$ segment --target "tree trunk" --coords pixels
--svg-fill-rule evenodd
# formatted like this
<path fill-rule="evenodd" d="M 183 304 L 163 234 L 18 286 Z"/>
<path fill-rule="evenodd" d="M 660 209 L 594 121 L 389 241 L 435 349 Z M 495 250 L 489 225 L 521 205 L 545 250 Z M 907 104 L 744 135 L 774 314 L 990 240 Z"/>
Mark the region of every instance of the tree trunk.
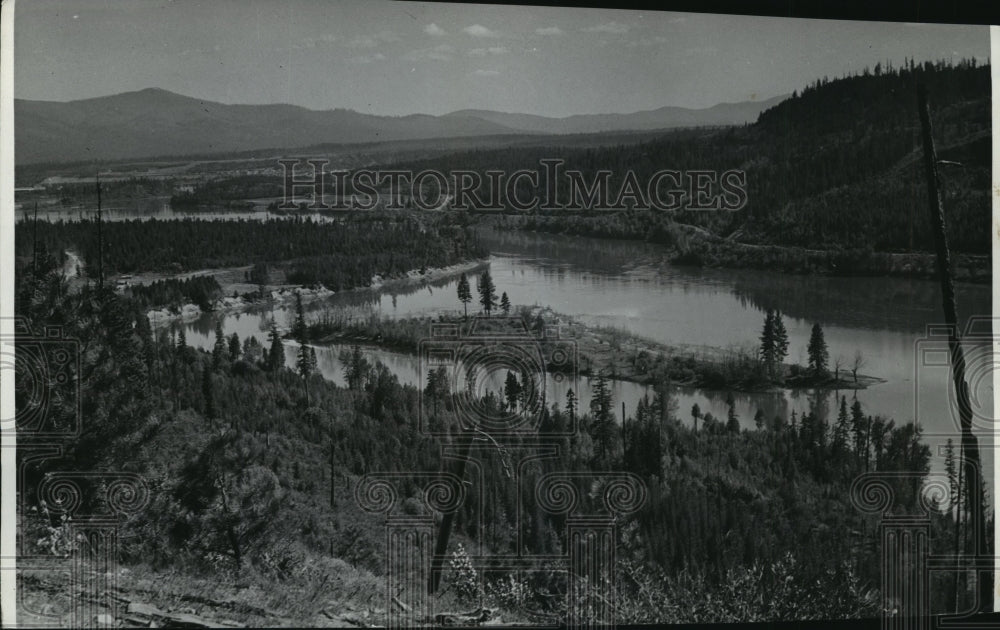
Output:
<path fill-rule="evenodd" d="M 447 551 L 448 544 L 457 511 L 448 512 L 443 515 L 435 546 L 435 552 L 431 562 L 431 576 L 428 590 L 430 594 L 434 594 L 439 587 L 443 568 L 444 555 Z M 453 472 L 459 479 L 464 484 L 466 461 L 469 454 L 472 442 L 471 432 L 459 437 L 459 439 L 465 440 L 459 460 L 455 465 Z"/>
<path fill-rule="evenodd" d="M 949 346 L 963 447 L 966 455 L 964 464 L 965 476 L 969 494 L 968 502 L 974 546 L 974 555 L 983 556 L 989 552 L 983 496 L 978 440 L 972 430 L 972 413 L 969 390 L 965 375 L 966 367 L 964 353 L 959 336 L 959 324 L 944 217 L 939 187 L 936 150 L 934 145 L 926 87 L 921 83 L 918 87 L 918 102 L 922 131 L 925 172 L 931 223 L 934 236 L 942 293 L 945 322 L 949 327 Z M 992 610 L 993 601 L 992 570 L 978 572 L 978 612 L 986 612 Z"/>

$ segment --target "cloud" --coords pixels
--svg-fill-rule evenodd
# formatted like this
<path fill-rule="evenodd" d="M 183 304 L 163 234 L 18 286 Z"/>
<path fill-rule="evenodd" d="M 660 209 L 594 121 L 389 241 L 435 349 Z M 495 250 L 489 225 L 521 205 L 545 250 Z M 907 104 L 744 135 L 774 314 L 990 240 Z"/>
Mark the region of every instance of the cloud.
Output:
<path fill-rule="evenodd" d="M 437 37 L 446 35 L 446 31 L 434 23 L 430 23 L 424 27 L 424 32 L 429 35 Z"/>
<path fill-rule="evenodd" d="M 619 23 L 615 21 L 611 21 L 591 27 L 580 29 L 584 32 L 593 33 L 603 33 L 622 34 L 627 33 L 630 29 L 629 25 Z"/>
<path fill-rule="evenodd" d="M 496 76 L 500 74 L 499 72 L 495 70 L 478 69 L 470 73 L 475 76 L 485 77 Z"/>
<path fill-rule="evenodd" d="M 537 35 L 548 36 L 553 36 L 562 35 L 563 31 L 557 26 L 553 26 L 549 27 L 536 28 L 535 32 Z"/>
<path fill-rule="evenodd" d="M 497 47 L 481 48 L 475 48 L 470 50 L 468 54 L 471 56 L 479 56 L 481 57 L 489 55 L 498 55 L 510 52 L 508 48 L 503 46 L 495 46 Z"/>
<path fill-rule="evenodd" d="M 352 63 L 360 63 L 364 64 L 384 60 L 385 56 L 381 53 L 376 53 L 372 55 L 363 55 L 350 58 L 348 61 Z"/>
<path fill-rule="evenodd" d="M 455 50 L 453 46 L 446 44 L 441 44 L 437 46 L 429 48 L 424 48 L 412 50 L 403 55 L 404 59 L 411 61 L 427 60 L 446 61 L 452 59 Z"/>
<path fill-rule="evenodd" d="M 476 37 L 498 37 L 499 33 L 479 24 L 474 24 L 462 29 L 467 34 Z"/>

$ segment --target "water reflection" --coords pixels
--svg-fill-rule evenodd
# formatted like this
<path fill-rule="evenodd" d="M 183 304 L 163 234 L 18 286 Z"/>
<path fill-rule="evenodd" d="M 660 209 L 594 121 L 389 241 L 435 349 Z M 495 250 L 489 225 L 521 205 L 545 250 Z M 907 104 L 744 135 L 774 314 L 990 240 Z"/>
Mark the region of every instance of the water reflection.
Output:
<path fill-rule="evenodd" d="M 489 264 L 498 292 L 507 292 L 514 304 L 542 305 L 593 324 L 612 326 L 671 345 L 720 348 L 757 345 L 766 306 L 783 311 L 789 338 L 789 360 L 804 364 L 811 325 L 822 324 L 832 361 L 839 356 L 847 362 L 860 349 L 867 363 L 861 371 L 887 380 L 863 391 L 826 392 L 788 391 L 735 395 L 735 410 L 743 427 L 751 428 L 758 409 L 769 419 L 814 411 L 830 423 L 835 419 L 842 395 L 850 406 L 856 396 L 867 413 L 892 418 L 899 424 L 917 419 L 928 436 L 958 433 L 952 415 L 946 375 L 929 374 L 919 361 L 918 347 L 927 325 L 939 321 L 940 297 L 936 282 L 890 278 L 839 278 L 795 276 L 760 271 L 677 268 L 666 264 L 663 249 L 646 244 L 517 233 L 483 232 L 483 242 L 494 252 Z M 347 292 L 306 305 L 309 318 L 319 318 L 328 311 L 360 318 L 428 316 L 462 311 L 456 296 L 456 278 L 411 287 Z M 283 329 L 290 325 L 288 307 L 279 305 L 224 317 L 224 334 L 254 335 L 263 343 L 272 319 Z M 693 404 L 721 419 L 727 417 L 726 393 L 674 388 L 680 418 L 689 423 Z M 989 286 L 958 285 L 959 309 L 966 318 L 976 313 L 991 313 L 991 294 Z M 416 358 L 376 349 L 367 349 L 368 358 L 381 360 L 405 383 L 418 383 Z M 622 401 L 630 414 L 641 396 L 653 393 L 645 387 L 629 383 L 613 383 L 614 411 L 619 415 Z M 214 332 L 215 315 L 209 314 L 188 325 L 188 342 L 208 348 Z M 343 382 L 335 345 L 319 353 L 322 373 L 336 382 Z M 590 398 L 590 382 L 581 378 L 576 391 L 580 409 L 586 409 Z M 551 385 L 546 400 L 564 405 L 567 385 Z M 983 393 L 985 406 L 992 403 L 992 389 Z"/>

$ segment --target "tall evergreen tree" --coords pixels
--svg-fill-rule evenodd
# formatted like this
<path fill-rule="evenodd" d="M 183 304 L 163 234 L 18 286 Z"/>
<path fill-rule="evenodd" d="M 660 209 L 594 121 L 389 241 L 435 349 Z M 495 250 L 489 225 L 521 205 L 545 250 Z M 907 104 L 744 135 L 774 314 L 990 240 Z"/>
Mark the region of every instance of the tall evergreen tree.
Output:
<path fill-rule="evenodd" d="M 216 322 L 214 337 L 215 337 L 212 354 L 212 368 L 216 370 L 220 369 L 227 353 L 227 341 L 223 333 L 222 324 L 221 320 Z"/>
<path fill-rule="evenodd" d="M 500 306 L 502 311 L 505 316 L 509 315 L 511 308 L 511 303 L 506 292 L 503 292 L 500 301 Z"/>
<path fill-rule="evenodd" d="M 774 345 L 774 359 L 777 375 L 782 376 L 782 366 L 788 355 L 788 349 L 789 343 L 787 331 L 784 324 L 781 312 L 775 311 L 773 323 Z"/>
<path fill-rule="evenodd" d="M 841 396 L 837 420 L 833 432 L 832 449 L 836 457 L 841 458 L 848 449 L 847 444 L 848 436 L 851 429 L 846 401 L 846 397 Z"/>
<path fill-rule="evenodd" d="M 518 380 L 516 375 L 512 372 L 508 371 L 506 376 L 503 393 L 507 402 L 508 408 L 516 413 L 518 402 L 520 400 L 522 387 Z"/>
<path fill-rule="evenodd" d="M 867 429 L 863 412 L 860 401 L 855 398 L 851 407 L 851 425 L 854 441 L 854 451 L 860 464 L 862 454 L 865 449 L 866 429 Z"/>
<path fill-rule="evenodd" d="M 487 268 L 480 277 L 478 285 L 478 289 L 480 297 L 480 303 L 485 314 L 489 316 L 497 304 L 496 288 L 491 276 L 489 269 Z"/>
<path fill-rule="evenodd" d="M 275 322 L 272 322 L 269 334 L 270 346 L 267 359 L 267 369 L 272 372 L 278 372 L 285 364 L 285 357 L 282 339 Z"/>
<path fill-rule="evenodd" d="M 776 359 L 775 315 L 773 309 L 768 308 L 766 311 L 763 329 L 760 339 L 761 343 L 760 348 L 760 357 L 769 375 L 773 377 L 774 366 Z"/>
<path fill-rule="evenodd" d="M 592 397 L 590 403 L 590 409 L 593 420 L 593 436 L 597 445 L 601 461 L 605 460 L 610 452 L 613 439 L 614 419 L 611 408 L 612 404 L 612 398 L 608 380 L 602 369 L 594 383 Z"/>
<path fill-rule="evenodd" d="M 468 304 L 472 299 L 472 295 L 467 275 L 463 272 L 460 277 L 457 287 L 457 293 L 459 301 L 463 304 L 464 312 L 464 318 L 467 319 L 467 312 Z"/>
<path fill-rule="evenodd" d="M 566 408 L 568 416 L 571 420 L 575 420 L 576 406 L 576 396 L 573 390 L 569 389 L 566 395 Z"/>
<path fill-rule="evenodd" d="M 303 345 L 307 342 L 308 331 L 305 319 L 304 309 L 301 297 L 301 293 L 296 291 L 296 312 L 295 319 L 292 330 L 292 336 L 298 343 Z"/>
<path fill-rule="evenodd" d="M 828 359 L 829 355 L 827 345 L 824 338 L 823 331 L 820 325 L 817 323 L 813 325 L 807 348 L 809 367 L 815 376 L 825 375 L 828 370 Z"/>
<path fill-rule="evenodd" d="M 296 361 L 296 369 L 303 380 L 306 402 L 306 406 L 309 407 L 309 377 L 313 374 L 315 367 L 315 352 L 311 347 L 303 343 L 300 343 Z"/>
<path fill-rule="evenodd" d="M 359 391 L 363 389 L 366 381 L 369 377 L 371 371 L 371 367 L 361 350 L 360 346 L 356 344 L 352 346 L 350 353 L 342 353 L 340 359 L 344 366 L 345 378 L 349 389 Z"/>
<path fill-rule="evenodd" d="M 238 333 L 234 332 L 229 339 L 229 357 L 230 361 L 234 362 L 240 359 L 242 353 L 241 350 L 241 342 Z"/>

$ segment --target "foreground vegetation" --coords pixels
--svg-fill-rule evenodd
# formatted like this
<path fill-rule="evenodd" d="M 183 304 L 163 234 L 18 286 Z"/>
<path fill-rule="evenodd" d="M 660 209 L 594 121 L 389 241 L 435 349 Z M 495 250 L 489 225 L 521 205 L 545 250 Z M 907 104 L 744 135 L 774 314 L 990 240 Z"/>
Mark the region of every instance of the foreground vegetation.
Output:
<path fill-rule="evenodd" d="M 458 423 L 459 395 L 438 379 L 424 393 L 400 384 L 384 365 L 367 363 L 359 352 L 347 358 L 346 389 L 321 379 L 306 345 L 294 364 L 285 365 L 282 336 L 272 332 L 267 347 L 250 339 L 219 337 L 212 353 L 187 347 L 182 329 L 152 331 L 139 304 L 107 290 L 68 291 L 51 257 L 18 274 L 17 309 L 33 327 L 57 324 L 80 342 L 83 433 L 59 455 L 26 467 L 22 536 L 44 554 L 64 555 L 73 551 L 67 523 L 30 500 L 46 472 L 58 470 L 128 470 L 141 474 L 150 486 L 151 502 L 124 526 L 120 561 L 135 572 L 118 579 L 125 589 L 152 575 L 169 575 L 171 587 L 151 596 L 159 606 L 179 606 L 179 594 L 211 579 L 216 596 L 245 601 L 255 595 L 257 613 L 235 607 L 233 615 L 255 620 L 261 608 L 306 624 L 322 609 L 354 607 L 379 611 L 385 548 L 381 521 L 359 509 L 351 493 L 360 475 L 373 471 L 439 471 L 444 465 L 439 448 L 455 438 L 429 436 L 418 429 L 421 412 L 433 426 L 448 429 Z M 619 621 L 722 621 L 874 616 L 879 613 L 877 530 L 854 510 L 848 498 L 850 481 L 862 470 L 906 470 L 926 474 L 930 455 L 917 427 L 868 416 L 845 400 L 832 428 L 812 415 L 762 420 L 753 432 L 695 413 L 697 426 L 685 427 L 663 380 L 654 399 L 644 399 L 622 426 L 611 407 L 605 379 L 599 375 L 590 409 L 576 409 L 571 399 L 540 410 L 539 432 L 553 434 L 577 420 L 581 430 L 558 441 L 563 445 L 556 460 L 535 462 L 522 470 L 528 488 L 547 470 L 589 471 L 626 470 L 642 477 L 649 491 L 646 507 L 619 522 Z M 542 512 L 532 493 L 519 494 L 503 475 L 506 464 L 531 451 L 529 444 L 517 439 L 475 455 L 489 482 L 472 488 L 457 515 L 449 552 L 455 559 L 436 607 L 446 610 L 486 602 L 509 620 L 562 619 L 567 613 L 563 596 L 573 581 L 542 564 L 520 577 L 484 574 L 483 591 L 463 587 L 482 570 L 462 562 L 465 548 L 487 555 L 516 552 L 516 531 L 522 531 L 526 553 L 566 553 L 563 517 Z M 516 412 L 520 403 L 510 392 L 487 392 L 482 405 Z M 68 421 L 75 411 L 71 400 L 51 400 L 52 422 Z M 403 483 L 404 509 L 420 513 L 419 486 Z M 84 492 L 82 511 L 101 507 L 96 486 Z M 899 486 L 903 507 L 915 506 L 917 486 Z M 935 515 L 936 541 L 952 529 L 948 515 Z M 473 512 L 482 497 L 485 513 Z"/>

